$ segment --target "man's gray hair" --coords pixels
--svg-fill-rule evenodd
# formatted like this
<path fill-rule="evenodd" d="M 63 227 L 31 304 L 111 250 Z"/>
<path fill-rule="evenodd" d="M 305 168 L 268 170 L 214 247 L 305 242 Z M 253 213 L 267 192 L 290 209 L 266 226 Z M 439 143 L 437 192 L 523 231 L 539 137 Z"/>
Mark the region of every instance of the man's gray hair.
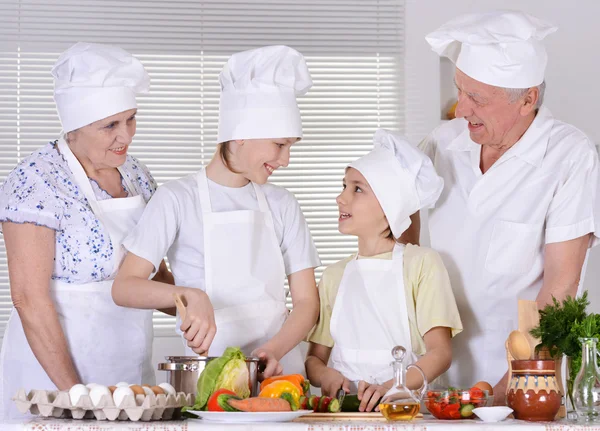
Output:
<path fill-rule="evenodd" d="M 521 98 L 525 96 L 525 95 L 529 90 L 529 88 L 504 88 L 505 91 L 511 103 L 513 103 L 517 101 Z M 536 105 L 536 109 L 539 109 L 543 103 L 546 86 L 545 80 L 537 87 L 539 92 L 539 96 Z"/>

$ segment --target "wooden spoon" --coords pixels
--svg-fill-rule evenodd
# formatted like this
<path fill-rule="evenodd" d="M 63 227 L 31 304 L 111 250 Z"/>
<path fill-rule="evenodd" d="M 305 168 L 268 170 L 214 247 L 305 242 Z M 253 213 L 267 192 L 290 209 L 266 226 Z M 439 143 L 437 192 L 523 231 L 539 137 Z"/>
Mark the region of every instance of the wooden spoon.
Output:
<path fill-rule="evenodd" d="M 508 346 L 511 356 L 517 360 L 529 360 L 532 356 L 532 350 L 526 335 L 516 329 L 509 334 L 508 341 Z"/>
<path fill-rule="evenodd" d="M 186 314 L 186 306 L 184 303 L 182 298 L 178 293 L 174 292 L 173 294 L 173 298 L 175 302 L 176 307 L 181 319 L 181 321 L 185 320 Z"/>

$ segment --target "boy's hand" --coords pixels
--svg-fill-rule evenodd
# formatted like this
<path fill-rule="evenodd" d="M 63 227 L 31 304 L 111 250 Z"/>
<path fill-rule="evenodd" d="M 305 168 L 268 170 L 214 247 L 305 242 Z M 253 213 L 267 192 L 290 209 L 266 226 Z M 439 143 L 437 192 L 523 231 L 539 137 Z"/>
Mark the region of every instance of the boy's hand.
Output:
<path fill-rule="evenodd" d="M 327 368 L 323 373 L 321 377 L 321 391 L 324 396 L 336 397 L 339 389 L 343 389 L 347 394 L 350 390 L 350 383 L 348 379 L 343 376 L 340 372 L 332 368 Z"/>

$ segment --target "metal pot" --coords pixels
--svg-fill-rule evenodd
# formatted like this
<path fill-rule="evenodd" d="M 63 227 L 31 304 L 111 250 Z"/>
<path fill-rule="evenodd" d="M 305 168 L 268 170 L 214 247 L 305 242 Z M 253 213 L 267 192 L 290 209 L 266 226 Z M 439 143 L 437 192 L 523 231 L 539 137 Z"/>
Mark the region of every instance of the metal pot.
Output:
<path fill-rule="evenodd" d="M 167 371 L 167 377 L 168 383 L 172 385 L 177 392 L 182 392 L 196 394 L 198 378 L 208 362 L 217 357 L 193 356 L 166 356 L 167 363 L 158 363 L 158 370 Z M 249 373 L 249 386 L 252 396 L 256 396 L 258 392 L 258 366 L 259 362 L 258 358 L 247 358 L 246 363 Z"/>

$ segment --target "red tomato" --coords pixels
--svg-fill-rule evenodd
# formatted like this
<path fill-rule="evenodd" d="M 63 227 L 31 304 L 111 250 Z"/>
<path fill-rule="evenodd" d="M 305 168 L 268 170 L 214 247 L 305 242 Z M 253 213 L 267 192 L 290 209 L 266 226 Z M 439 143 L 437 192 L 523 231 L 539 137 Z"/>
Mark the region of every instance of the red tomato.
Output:
<path fill-rule="evenodd" d="M 484 394 L 482 390 L 481 389 L 477 387 L 474 387 L 469 390 L 470 398 L 473 399 L 480 399 L 484 398 Z"/>
<path fill-rule="evenodd" d="M 460 404 L 456 403 L 457 404 L 450 404 L 445 407 L 443 411 L 444 416 L 448 418 L 455 419 L 457 419 L 461 417 L 460 412 Z"/>
<path fill-rule="evenodd" d="M 236 395 L 235 392 L 225 389 L 220 389 L 216 391 L 210 396 L 210 397 L 207 403 L 207 410 L 210 411 L 214 411 L 223 412 L 224 410 L 218 404 L 217 399 L 219 395 L 223 394 Z"/>

